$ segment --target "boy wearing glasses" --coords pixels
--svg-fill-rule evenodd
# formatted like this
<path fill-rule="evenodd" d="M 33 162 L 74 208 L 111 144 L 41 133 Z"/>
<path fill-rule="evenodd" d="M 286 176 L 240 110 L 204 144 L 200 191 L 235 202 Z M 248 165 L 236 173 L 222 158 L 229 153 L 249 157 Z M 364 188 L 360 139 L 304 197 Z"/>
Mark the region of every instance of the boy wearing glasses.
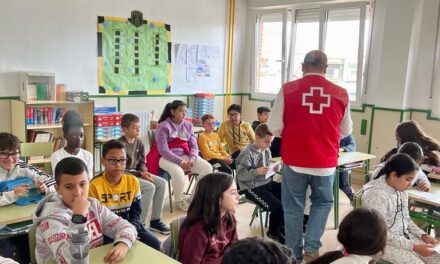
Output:
<path fill-rule="evenodd" d="M 152 174 L 147 171 L 145 157 L 145 149 L 140 137 L 140 120 L 136 115 L 129 113 L 122 116 L 121 125 L 124 135 L 118 139 L 120 141 L 125 145 L 127 158 L 126 170 L 138 177 L 141 191 L 141 200 L 142 208 L 141 221 L 144 222 L 148 213 L 151 202 L 152 204 L 152 209 L 150 225 L 150 230 L 166 235 L 170 234 L 170 229 L 161 221 L 163 208 L 163 204 L 166 187 L 166 180 L 162 178 Z"/>
<path fill-rule="evenodd" d="M 241 120 L 241 106 L 237 104 L 231 104 L 227 110 L 228 116 L 228 120 L 224 121 L 221 125 L 218 132 L 221 140 L 226 142 L 227 145 L 232 158 L 234 161 L 239 155 L 241 150 L 245 148 L 251 142 L 255 141 L 255 134 L 251 126 L 248 122 Z M 234 167 L 234 164 L 230 164 Z"/>
<path fill-rule="evenodd" d="M 37 188 L 41 193 L 45 193 L 50 190 L 53 191 L 55 182 L 52 178 L 37 167 L 29 164 L 19 159 L 20 155 L 20 142 L 17 137 L 9 133 L 0 133 L 0 181 L 12 180 L 21 177 L 30 177 L 35 183 Z M 10 191 L 4 192 L 0 192 L 0 206 L 8 205 L 13 203 L 22 195 L 28 192 L 30 187 L 29 185 L 21 185 Z"/>
<path fill-rule="evenodd" d="M 125 172 L 126 164 L 127 161 L 125 147 L 123 143 L 117 140 L 110 140 L 103 145 L 101 161 L 105 169 L 104 172 L 93 178 L 90 184 L 89 196 L 97 199 L 104 205 L 116 214 L 130 222 L 136 229 L 138 233 L 139 240 L 157 250 L 160 250 L 160 241 L 148 230 L 144 226 L 141 220 L 141 194 L 138 179 L 133 175 Z"/>

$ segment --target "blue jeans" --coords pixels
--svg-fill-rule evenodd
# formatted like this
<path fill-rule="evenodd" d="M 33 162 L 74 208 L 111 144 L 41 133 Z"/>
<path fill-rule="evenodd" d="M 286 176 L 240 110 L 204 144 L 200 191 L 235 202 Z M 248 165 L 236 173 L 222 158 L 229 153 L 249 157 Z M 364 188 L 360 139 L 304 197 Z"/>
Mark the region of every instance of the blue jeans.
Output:
<path fill-rule="evenodd" d="M 352 199 L 354 194 L 349 182 L 349 173 L 348 171 L 344 171 L 339 173 L 339 189 L 341 189 L 346 195 L 350 200 Z"/>
<path fill-rule="evenodd" d="M 286 245 L 293 250 L 296 259 L 300 262 L 303 258 L 303 248 L 305 252 L 313 252 L 318 251 L 321 246 L 320 239 L 324 232 L 328 216 L 333 204 L 333 186 L 335 174 L 327 176 L 316 176 L 294 172 L 289 166 L 283 166 L 282 171 L 283 176 L 281 194 L 282 202 L 284 210 Z M 311 208 L 303 245 L 303 220 L 306 192 L 309 184 L 311 188 Z"/>

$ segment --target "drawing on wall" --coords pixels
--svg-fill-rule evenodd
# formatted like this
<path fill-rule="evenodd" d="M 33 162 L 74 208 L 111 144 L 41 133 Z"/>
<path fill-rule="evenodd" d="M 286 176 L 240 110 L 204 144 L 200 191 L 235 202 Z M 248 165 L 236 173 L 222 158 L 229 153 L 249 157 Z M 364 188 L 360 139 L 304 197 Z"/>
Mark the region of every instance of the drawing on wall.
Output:
<path fill-rule="evenodd" d="M 221 49 L 219 46 L 205 45 L 187 44 L 175 43 L 175 50 L 176 51 L 175 58 L 175 64 L 186 64 L 186 81 L 193 83 L 197 82 L 197 78 L 206 78 L 211 76 L 210 66 L 219 62 Z"/>
<path fill-rule="evenodd" d="M 162 94 L 171 91 L 171 32 L 170 25 L 158 22 L 147 20 L 143 20 L 141 11 L 132 11 L 131 18 L 125 18 L 102 16 L 98 16 L 98 77 L 99 93 L 110 95 L 153 94 Z"/>

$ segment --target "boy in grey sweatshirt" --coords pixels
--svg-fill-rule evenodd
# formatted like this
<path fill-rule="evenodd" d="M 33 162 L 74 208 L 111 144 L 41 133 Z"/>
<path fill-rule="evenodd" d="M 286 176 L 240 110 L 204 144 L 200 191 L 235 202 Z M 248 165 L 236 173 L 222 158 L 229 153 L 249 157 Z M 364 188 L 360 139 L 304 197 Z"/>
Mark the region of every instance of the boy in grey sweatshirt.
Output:
<path fill-rule="evenodd" d="M 281 184 L 272 180 L 272 175 L 268 174 L 271 157 L 271 153 L 269 149 L 273 134 L 269 130 L 266 124 L 259 124 L 255 131 L 255 142 L 247 145 L 240 153 L 236 161 L 237 165 L 237 178 L 240 191 L 245 194 L 246 198 L 250 200 L 266 211 L 270 212 L 269 228 L 267 235 L 271 238 L 284 244 L 284 223 L 283 210 L 281 200 Z M 279 164 L 272 169 L 279 172 Z"/>
<path fill-rule="evenodd" d="M 99 201 L 93 198 L 88 198 L 89 184 L 87 173 L 87 168 L 84 162 L 77 158 L 73 157 L 69 157 L 60 161 L 55 168 L 55 177 L 57 194 L 53 193 L 45 197 L 38 205 L 33 214 L 33 222 L 37 226 L 36 237 L 36 247 L 35 251 L 36 257 L 38 263 L 44 263 L 54 260 L 58 263 L 71 263 L 72 258 L 70 248 L 70 241 L 73 234 L 78 235 L 78 230 L 86 230 L 89 232 L 83 234 L 88 237 L 89 247 L 94 248 L 103 245 L 104 235 L 114 239 L 114 246 L 104 257 L 103 262 L 118 262 L 124 259 L 129 249 L 133 245 L 137 235 L 136 229 L 127 221 L 119 217 L 108 209 L 100 204 Z"/>

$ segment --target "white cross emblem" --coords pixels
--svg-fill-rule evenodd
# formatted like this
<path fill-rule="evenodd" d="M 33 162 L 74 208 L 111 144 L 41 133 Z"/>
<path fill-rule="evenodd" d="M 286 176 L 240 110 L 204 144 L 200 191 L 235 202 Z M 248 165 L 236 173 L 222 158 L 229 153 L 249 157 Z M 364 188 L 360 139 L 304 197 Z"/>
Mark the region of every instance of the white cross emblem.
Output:
<path fill-rule="evenodd" d="M 303 93 L 302 98 L 302 105 L 304 106 L 308 106 L 309 108 L 309 113 L 314 114 L 322 114 L 323 112 L 323 108 L 326 107 L 330 107 L 330 95 L 323 92 L 323 87 L 310 87 L 310 92 L 308 93 Z"/>

